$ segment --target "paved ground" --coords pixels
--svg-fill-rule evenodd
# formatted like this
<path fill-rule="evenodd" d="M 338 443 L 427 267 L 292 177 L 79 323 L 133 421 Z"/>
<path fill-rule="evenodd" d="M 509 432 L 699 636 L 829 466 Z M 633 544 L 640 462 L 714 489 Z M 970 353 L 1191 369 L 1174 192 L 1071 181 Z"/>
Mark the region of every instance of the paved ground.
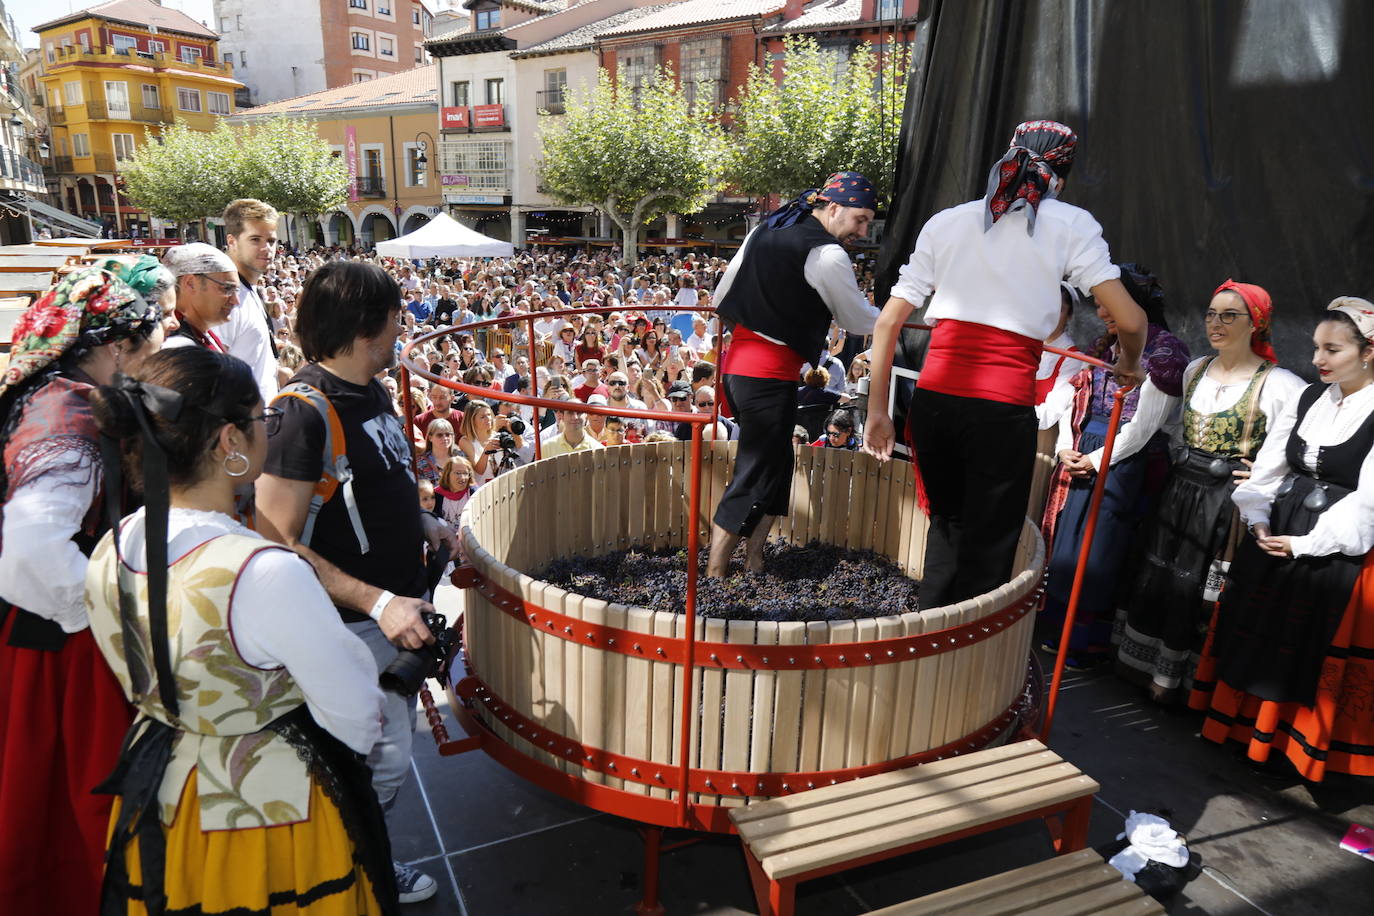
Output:
<path fill-rule="evenodd" d="M 1167 816 L 1201 854 L 1208 868 L 1168 910 L 1172 914 L 1319 916 L 1374 913 L 1374 863 L 1337 848 L 1351 821 L 1374 826 L 1374 783 L 1339 777 L 1313 788 L 1285 769 L 1262 770 L 1196 736 L 1199 720 L 1192 714 L 1169 713 L 1143 701 L 1140 692 L 1107 674 L 1066 678 L 1051 746 L 1102 783 L 1092 821 L 1092 845 L 1113 840 L 1130 808 Z M 405 907 L 406 915 L 455 914 L 482 916 L 627 913 L 639 897 L 643 850 L 634 824 L 588 809 L 526 784 L 480 752 L 441 759 L 422 719 L 416 742 L 414 773 L 390 819 L 395 855 L 436 877 L 441 891 L 432 901 Z M 1043 828 L 1029 824 L 800 886 L 798 911 L 801 916 L 849 916 L 1043 859 L 1051 849 Z M 663 856 L 662 897 L 669 914 L 756 914 L 737 839 L 711 837 Z M 440 606 L 452 613 L 452 593 L 441 596 Z"/>

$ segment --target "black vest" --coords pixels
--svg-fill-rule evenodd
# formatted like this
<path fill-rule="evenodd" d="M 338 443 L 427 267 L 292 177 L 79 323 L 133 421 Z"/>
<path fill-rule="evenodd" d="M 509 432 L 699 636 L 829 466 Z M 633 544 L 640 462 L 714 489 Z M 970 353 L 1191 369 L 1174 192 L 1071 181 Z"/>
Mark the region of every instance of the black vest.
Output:
<path fill-rule="evenodd" d="M 751 238 L 724 301 L 719 305 L 718 314 L 724 319 L 741 324 L 755 332 L 785 343 L 805 360 L 816 364 L 833 316 L 817 291 L 807 283 L 804 274 L 806 260 L 813 248 L 838 242 L 814 217 L 806 216 L 794 225 L 781 229 L 758 228 Z"/>

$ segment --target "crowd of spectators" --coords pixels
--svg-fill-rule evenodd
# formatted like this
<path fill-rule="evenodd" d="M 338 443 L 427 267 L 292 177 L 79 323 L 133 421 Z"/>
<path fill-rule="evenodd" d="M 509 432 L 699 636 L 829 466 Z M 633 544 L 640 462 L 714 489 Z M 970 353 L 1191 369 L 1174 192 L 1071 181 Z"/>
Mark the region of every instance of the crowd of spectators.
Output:
<path fill-rule="evenodd" d="M 295 337 L 296 303 L 306 279 L 328 261 L 347 260 L 378 264 L 396 280 L 404 298 L 398 349 L 443 328 L 501 319 L 499 324 L 440 336 L 411 351 L 413 364 L 445 379 L 492 390 L 610 408 L 717 415 L 702 431 L 706 439 L 732 439 L 739 433 L 726 403 L 717 404 L 717 367 L 731 340 L 711 314 L 689 310 L 712 305 L 712 291 L 729 261 L 724 257 L 653 255 L 630 269 L 619 265 L 614 253 L 532 248 L 511 258 L 437 258 L 419 262 L 380 258 L 371 253 L 334 248 L 291 250 L 282 247 L 255 285 L 276 339 L 279 382 L 285 383 L 305 361 Z M 455 522 L 470 493 L 502 471 L 529 462 L 539 456 L 638 443 L 691 438 L 691 423 L 581 412 L 541 410 L 492 398 L 473 398 L 443 384 L 412 375 L 409 394 L 422 500 L 433 500 L 434 511 Z M 798 442 L 821 447 L 858 449 L 862 436 L 852 404 L 866 392 L 867 353 L 848 345 L 842 331 L 832 328 L 827 351 L 798 378 Z M 382 379 L 400 416 L 405 414 L 399 367 Z M 860 260 L 855 277 L 871 296 L 873 276 Z M 566 316 L 551 314 L 578 307 L 589 311 Z"/>

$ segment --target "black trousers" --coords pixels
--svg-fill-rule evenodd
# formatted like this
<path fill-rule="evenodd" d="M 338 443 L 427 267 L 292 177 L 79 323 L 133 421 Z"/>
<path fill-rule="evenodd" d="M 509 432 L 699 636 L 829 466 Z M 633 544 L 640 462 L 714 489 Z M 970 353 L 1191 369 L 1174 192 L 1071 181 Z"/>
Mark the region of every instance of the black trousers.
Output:
<path fill-rule="evenodd" d="M 724 378 L 725 392 L 739 425 L 739 439 L 732 478 L 716 508 L 714 523 L 729 533 L 750 536 L 763 515 L 787 515 L 790 507 L 790 490 L 794 467 L 792 436 L 797 417 L 797 383 L 789 381 L 726 374 Z"/>
<path fill-rule="evenodd" d="M 927 541 L 921 593 L 922 607 L 945 606 L 992 590 L 1009 580 L 1031 487 L 1038 426 L 1033 407 L 944 394 L 916 388 L 908 415 L 908 434 L 930 503 L 930 529 Z"/>

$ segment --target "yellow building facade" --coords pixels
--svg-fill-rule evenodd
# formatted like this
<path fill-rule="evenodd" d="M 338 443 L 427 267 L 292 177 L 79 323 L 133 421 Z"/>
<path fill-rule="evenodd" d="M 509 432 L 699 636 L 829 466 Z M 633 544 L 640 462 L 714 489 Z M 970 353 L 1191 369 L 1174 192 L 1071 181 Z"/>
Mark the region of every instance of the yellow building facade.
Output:
<path fill-rule="evenodd" d="M 181 119 L 193 129 L 211 131 L 219 120 L 234 113 L 234 91 L 243 85 L 234 79 L 232 63 L 220 59 L 217 34 L 184 14 L 147 0 L 115 0 L 37 26 L 43 70 L 39 78 L 51 134 L 51 161 L 57 174 L 57 204 L 69 212 L 99 222 L 114 236 L 149 236 L 154 230 L 147 213 L 133 206 L 120 192 L 120 168 L 147 139 L 159 135 L 163 127 Z"/>

